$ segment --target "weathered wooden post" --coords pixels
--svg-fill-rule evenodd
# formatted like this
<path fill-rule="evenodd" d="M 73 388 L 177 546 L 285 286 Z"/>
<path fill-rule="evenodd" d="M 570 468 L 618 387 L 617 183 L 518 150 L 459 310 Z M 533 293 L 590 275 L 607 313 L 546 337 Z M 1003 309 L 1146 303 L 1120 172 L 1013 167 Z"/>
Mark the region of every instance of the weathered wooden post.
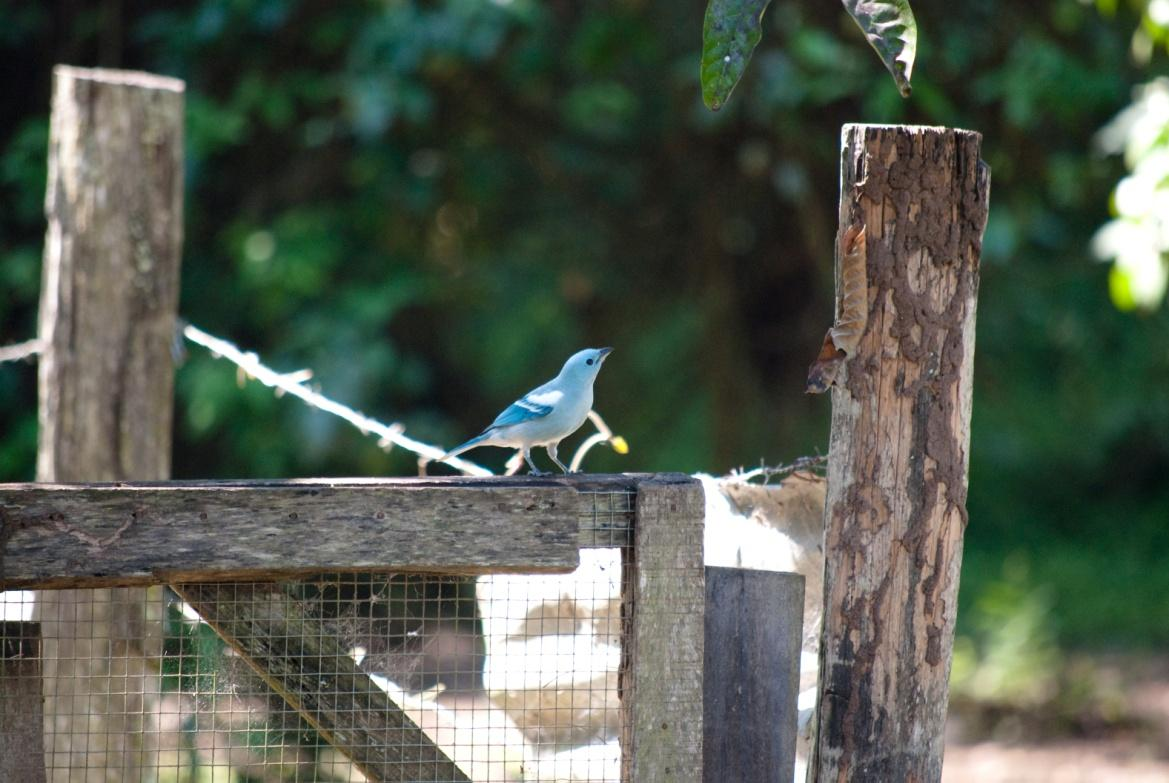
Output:
<path fill-rule="evenodd" d="M 981 241 L 988 208 L 989 168 L 979 160 L 981 135 L 968 131 L 930 127 L 848 125 L 843 131 L 840 236 L 856 238 L 848 229 L 865 229 L 858 247 L 866 278 L 837 273 L 839 327 L 845 284 L 867 295 L 867 326 L 835 380 L 825 520 L 825 593 L 817 735 L 810 777 L 818 781 L 937 781 L 941 777 L 944 727 L 966 507 L 976 300 Z"/>
<path fill-rule="evenodd" d="M 750 781 L 754 783 L 791 783 L 796 751 L 800 654 L 804 604 L 804 578 L 800 574 L 708 566 L 706 572 L 703 769 L 703 783 L 725 783 L 729 781 Z"/>
<path fill-rule="evenodd" d="M 173 367 L 171 355 L 178 296 L 182 227 L 184 86 L 181 81 L 146 74 L 59 66 L 55 69 L 49 152 L 46 233 L 39 332 L 44 345 L 40 363 L 38 481 L 57 482 L 167 479 L 170 471 Z M 143 693 L 158 692 L 157 686 L 144 687 L 157 676 L 144 657 L 147 622 L 145 589 L 52 591 L 38 593 L 35 613 L 43 632 L 46 750 L 64 767 L 77 762 L 72 753 L 84 753 L 86 762 L 66 779 L 122 781 L 141 778 L 140 724 L 145 719 Z"/>
<path fill-rule="evenodd" d="M 0 621 L 0 780 L 27 783 L 43 783 L 46 779 L 43 726 L 43 709 L 40 632 L 39 624 L 33 622 L 11 621 Z"/>
<path fill-rule="evenodd" d="M 705 574 L 703 562 L 704 495 L 700 484 L 687 476 L 666 474 L 638 483 L 634 545 L 623 548 L 622 605 L 624 652 L 619 688 L 623 707 L 621 746 L 623 783 L 662 783 L 703 780 L 703 683 Z"/>

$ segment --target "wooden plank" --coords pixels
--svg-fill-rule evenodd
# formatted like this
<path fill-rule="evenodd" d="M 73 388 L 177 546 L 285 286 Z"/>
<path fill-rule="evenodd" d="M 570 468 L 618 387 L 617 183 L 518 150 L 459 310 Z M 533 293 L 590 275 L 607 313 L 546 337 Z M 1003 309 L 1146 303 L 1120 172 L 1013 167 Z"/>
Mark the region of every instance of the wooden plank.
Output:
<path fill-rule="evenodd" d="M 705 594 L 703 556 L 704 497 L 700 482 L 681 475 L 656 477 L 639 483 L 634 548 L 624 550 L 623 587 L 624 654 L 619 683 L 623 706 L 622 739 L 622 780 L 649 783 L 702 780 L 703 668 Z"/>
<path fill-rule="evenodd" d="M 292 579 L 319 571 L 420 571 L 454 573 L 509 572 L 569 572 L 578 565 L 578 518 L 592 513 L 594 498 L 557 483 L 494 486 L 485 480 L 472 485 L 415 486 L 407 482 L 333 482 L 319 481 L 264 482 L 259 487 L 214 482 L 161 484 L 60 485 L 0 484 L 0 505 L 6 537 L 0 543 L 0 588 L 147 584 L 187 581 L 256 581 Z"/>
<path fill-rule="evenodd" d="M 322 633 L 322 623 L 303 616 L 295 602 L 273 586 L 246 584 L 174 584 L 175 591 L 238 652 L 257 674 L 318 730 L 327 741 L 350 758 L 370 781 L 439 781 L 456 783 L 470 780 L 393 700 L 368 677 L 333 637 Z"/>
<path fill-rule="evenodd" d="M 21 781 L 25 783 L 43 783 L 46 779 L 44 746 L 40 624 L 35 622 L 3 621 L 0 625 L 0 781 Z"/>
<path fill-rule="evenodd" d="M 39 441 L 36 478 L 41 481 L 161 480 L 170 476 L 174 365 L 171 357 L 179 292 L 183 208 L 184 84 L 179 80 L 142 73 L 57 67 L 54 72 L 45 208 L 47 221 L 38 332 L 44 346 L 39 363 Z M 160 689 L 151 657 L 162 632 L 148 622 L 146 591 L 94 592 L 89 590 L 37 596 L 34 618 L 41 621 L 44 645 L 45 719 L 50 760 L 67 760 L 74 768 L 53 770 L 55 780 L 138 780 L 149 776 L 144 730 Z"/>
<path fill-rule="evenodd" d="M 799 669 L 803 619 L 804 578 L 799 574 L 707 566 L 705 615 L 703 777 L 705 782 L 748 781 L 755 783 L 791 783 L 794 772 L 798 712 Z"/>
<path fill-rule="evenodd" d="M 812 764 L 816 780 L 938 781 L 941 776 L 950 666 L 966 510 L 976 300 L 981 239 L 987 215 L 990 172 L 979 159 L 980 134 L 947 128 L 849 125 L 843 129 L 841 231 L 862 224 L 867 234 L 868 326 L 833 393 L 825 535 L 825 610 L 822 635 L 817 736 Z"/>

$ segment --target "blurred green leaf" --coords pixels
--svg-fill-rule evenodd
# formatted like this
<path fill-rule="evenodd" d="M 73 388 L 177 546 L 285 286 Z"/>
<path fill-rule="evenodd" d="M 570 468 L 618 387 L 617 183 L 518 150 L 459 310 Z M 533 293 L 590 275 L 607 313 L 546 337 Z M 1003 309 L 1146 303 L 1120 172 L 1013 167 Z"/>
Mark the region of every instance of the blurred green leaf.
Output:
<path fill-rule="evenodd" d="M 761 19 L 771 0 L 710 0 L 706 10 L 703 26 L 703 43 L 700 70 L 703 99 L 709 109 L 716 111 L 722 107 L 741 78 L 754 50 L 761 38 Z"/>
<path fill-rule="evenodd" d="M 917 40 L 917 24 L 908 0 L 843 0 L 844 7 L 854 19 L 891 74 L 902 96 L 907 98 L 911 92 L 910 82 L 916 54 Z"/>

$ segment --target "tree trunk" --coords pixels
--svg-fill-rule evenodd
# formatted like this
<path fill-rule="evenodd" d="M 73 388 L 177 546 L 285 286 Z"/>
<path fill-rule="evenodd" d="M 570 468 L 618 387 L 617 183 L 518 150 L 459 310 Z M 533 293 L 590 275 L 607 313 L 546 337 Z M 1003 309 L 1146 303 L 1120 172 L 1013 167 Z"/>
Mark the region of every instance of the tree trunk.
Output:
<path fill-rule="evenodd" d="M 867 237 L 868 327 L 834 389 L 825 532 L 825 606 L 821 654 L 821 678 L 813 778 L 819 781 L 939 781 L 941 774 L 948 685 L 966 508 L 975 316 L 981 239 L 987 214 L 990 170 L 979 160 L 980 134 L 967 131 L 925 127 L 849 125 L 843 131 L 840 231 L 863 225 Z M 838 302 L 841 296 L 841 272 L 837 270 Z"/>
<path fill-rule="evenodd" d="M 56 482 L 165 479 L 169 477 L 173 382 L 171 348 L 175 333 L 182 228 L 183 84 L 176 80 L 137 73 L 59 67 L 55 68 L 46 204 L 47 228 L 40 319 L 41 337 L 38 480 Z M 158 677 L 146 657 L 158 654 L 157 601 L 148 603 L 145 589 L 44 591 L 37 595 L 36 615 L 42 626 L 46 745 L 55 780 L 128 781 L 141 779 L 144 725 L 158 691 Z"/>

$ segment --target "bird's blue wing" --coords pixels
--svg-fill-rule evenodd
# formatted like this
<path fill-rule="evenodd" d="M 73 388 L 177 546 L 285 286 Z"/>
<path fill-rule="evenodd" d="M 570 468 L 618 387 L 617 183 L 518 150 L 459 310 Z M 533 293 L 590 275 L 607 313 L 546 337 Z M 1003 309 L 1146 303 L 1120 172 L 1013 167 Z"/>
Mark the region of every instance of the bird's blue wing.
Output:
<path fill-rule="evenodd" d="M 536 402 L 526 395 L 512 404 L 501 413 L 493 422 L 489 429 L 514 425 L 545 417 L 551 413 L 554 408 L 554 404 L 545 404 Z"/>

